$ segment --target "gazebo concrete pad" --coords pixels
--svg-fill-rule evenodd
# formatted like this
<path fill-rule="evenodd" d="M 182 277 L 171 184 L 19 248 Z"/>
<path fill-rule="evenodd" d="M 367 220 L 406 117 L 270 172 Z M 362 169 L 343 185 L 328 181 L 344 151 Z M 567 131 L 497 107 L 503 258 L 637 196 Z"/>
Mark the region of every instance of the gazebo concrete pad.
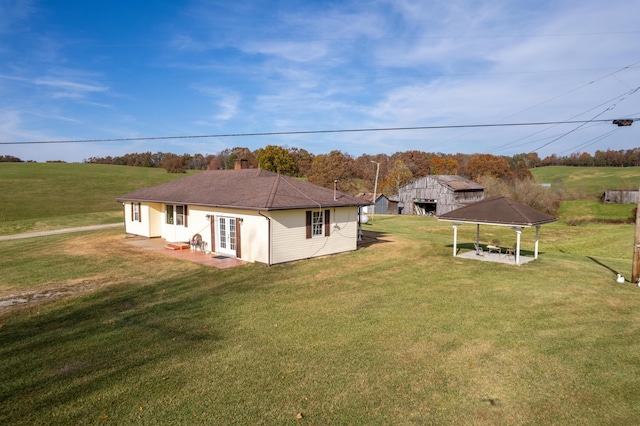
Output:
<path fill-rule="evenodd" d="M 495 253 L 484 252 L 479 255 L 473 250 L 457 254 L 455 258 L 460 258 L 476 260 L 490 262 L 507 264 L 516 265 L 515 260 L 515 256 Z M 532 257 L 528 257 L 520 255 L 519 258 L 520 265 L 533 261 L 535 259 Z"/>

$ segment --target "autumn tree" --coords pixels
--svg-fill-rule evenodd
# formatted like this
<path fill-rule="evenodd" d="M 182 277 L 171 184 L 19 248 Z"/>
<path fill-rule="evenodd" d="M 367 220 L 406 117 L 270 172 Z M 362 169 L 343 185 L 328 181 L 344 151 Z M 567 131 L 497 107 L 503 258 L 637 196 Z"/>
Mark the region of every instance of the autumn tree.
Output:
<path fill-rule="evenodd" d="M 391 167 L 385 177 L 383 187 L 386 192 L 390 195 L 398 194 L 399 188 L 412 180 L 414 176 L 408 166 L 401 160 L 396 160 Z"/>
<path fill-rule="evenodd" d="M 416 150 L 409 151 L 395 153 L 392 157 L 394 165 L 396 160 L 401 160 L 410 171 L 412 172 L 413 176 L 419 177 L 434 174 L 432 171 L 432 156 L 424 152 Z"/>
<path fill-rule="evenodd" d="M 506 178 L 511 178 L 512 173 L 509 163 L 506 158 L 492 155 L 490 154 L 477 154 L 470 157 L 465 169 L 464 174 L 474 181 L 478 181 L 479 178 L 485 176 L 490 176 L 501 179 Z"/>
<path fill-rule="evenodd" d="M 260 168 L 266 170 L 281 174 L 290 175 L 294 175 L 296 172 L 296 165 L 289 151 L 280 146 L 272 145 L 265 146 L 267 147 L 256 150 L 255 155 Z"/>
<path fill-rule="evenodd" d="M 311 170 L 312 163 L 314 155 L 310 153 L 306 150 L 297 148 L 289 148 L 289 153 L 295 164 L 295 176 L 307 176 Z"/>
<path fill-rule="evenodd" d="M 458 161 L 454 157 L 441 155 L 443 156 L 434 155 L 431 159 L 431 174 L 438 175 L 453 175 L 458 173 Z"/>
<path fill-rule="evenodd" d="M 161 167 L 165 169 L 170 173 L 185 173 L 186 169 L 183 161 L 183 157 L 173 154 L 169 153 L 164 155 L 162 160 Z"/>
<path fill-rule="evenodd" d="M 337 179 L 339 189 L 344 192 L 350 192 L 354 190 L 355 186 L 353 168 L 354 161 L 351 156 L 338 150 L 334 150 L 328 154 L 318 155 L 313 158 L 311 169 L 308 175 L 308 182 L 322 186 L 332 188 Z"/>

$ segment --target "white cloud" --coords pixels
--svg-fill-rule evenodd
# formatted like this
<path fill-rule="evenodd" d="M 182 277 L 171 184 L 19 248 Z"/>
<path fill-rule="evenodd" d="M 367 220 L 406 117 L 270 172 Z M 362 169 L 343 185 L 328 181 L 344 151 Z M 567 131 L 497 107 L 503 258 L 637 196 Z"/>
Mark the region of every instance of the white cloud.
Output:
<path fill-rule="evenodd" d="M 233 118 L 237 115 L 241 100 L 241 96 L 237 93 L 227 90 L 214 87 L 200 86 L 194 86 L 194 89 L 208 98 L 212 99 L 216 107 L 215 113 L 211 115 L 211 118 L 206 120 L 197 120 L 196 123 L 200 125 L 220 124 L 219 121 L 227 121 Z"/>

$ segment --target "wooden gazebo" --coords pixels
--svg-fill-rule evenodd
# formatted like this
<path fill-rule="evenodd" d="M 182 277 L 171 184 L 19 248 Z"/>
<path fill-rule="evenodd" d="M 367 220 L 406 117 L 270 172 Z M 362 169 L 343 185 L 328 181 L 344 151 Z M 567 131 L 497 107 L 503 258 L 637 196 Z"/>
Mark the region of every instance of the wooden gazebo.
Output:
<path fill-rule="evenodd" d="M 557 221 L 557 218 L 505 197 L 491 197 L 452 211 L 438 217 L 438 220 L 453 222 L 454 231 L 453 256 L 457 256 L 457 227 L 462 224 L 473 224 L 477 225 L 476 234 L 476 247 L 479 247 L 480 231 L 480 225 L 508 226 L 517 233 L 515 253 L 515 263 L 520 264 L 520 254 L 521 234 L 524 228 L 536 227 L 534 258 L 538 258 L 539 236 L 539 230 L 541 225 Z"/>

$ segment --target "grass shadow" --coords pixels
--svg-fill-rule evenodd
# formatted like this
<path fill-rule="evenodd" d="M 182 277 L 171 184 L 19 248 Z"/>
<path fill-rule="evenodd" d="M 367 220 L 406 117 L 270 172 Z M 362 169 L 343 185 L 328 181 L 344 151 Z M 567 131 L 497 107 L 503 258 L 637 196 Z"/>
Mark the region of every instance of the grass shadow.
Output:
<path fill-rule="evenodd" d="M 610 271 L 615 275 L 617 276 L 620 272 L 605 264 L 591 256 L 587 256 L 588 259 Z"/>
<path fill-rule="evenodd" d="M 379 232 L 367 230 L 363 230 L 361 238 L 357 244 L 358 248 L 364 248 L 369 247 L 376 244 L 387 243 L 390 241 L 382 239 L 389 234 L 384 232 Z"/>

